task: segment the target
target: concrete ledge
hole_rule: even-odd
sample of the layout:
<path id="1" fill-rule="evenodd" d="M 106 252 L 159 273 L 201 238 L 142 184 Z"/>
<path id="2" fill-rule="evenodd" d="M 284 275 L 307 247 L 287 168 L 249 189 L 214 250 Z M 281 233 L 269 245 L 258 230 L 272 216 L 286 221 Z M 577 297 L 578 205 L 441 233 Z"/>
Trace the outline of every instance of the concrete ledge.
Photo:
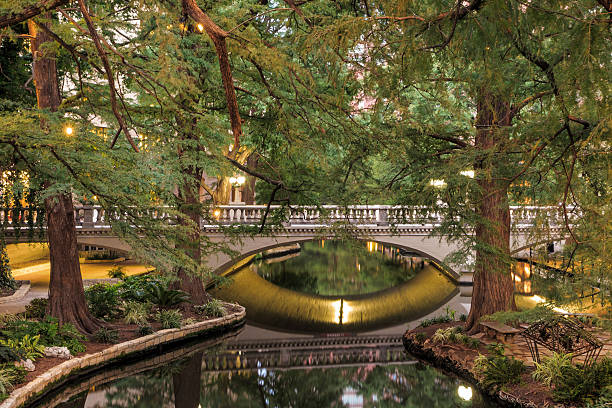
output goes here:
<path id="1" fill-rule="evenodd" d="M 26 296 L 29 291 L 31 287 L 30 281 L 25 280 L 27 281 L 21 281 L 21 285 L 12 295 L 0 298 L 0 304 L 8 303 L 13 302 L 20 300 Z"/>
<path id="2" fill-rule="evenodd" d="M 99 352 L 71 359 L 51 368 L 23 386 L 13 391 L 5 401 L 0 404 L 0 408 L 17 408 L 38 397 L 54 386 L 59 384 L 71 376 L 94 370 L 137 354 L 141 354 L 158 349 L 163 345 L 179 342 L 204 335 L 208 332 L 230 326 L 234 326 L 244 321 L 246 314 L 245 308 L 239 306 L 241 310 L 223 317 L 196 323 L 177 329 L 171 329 L 161 330 L 152 334 L 111 346 Z"/>

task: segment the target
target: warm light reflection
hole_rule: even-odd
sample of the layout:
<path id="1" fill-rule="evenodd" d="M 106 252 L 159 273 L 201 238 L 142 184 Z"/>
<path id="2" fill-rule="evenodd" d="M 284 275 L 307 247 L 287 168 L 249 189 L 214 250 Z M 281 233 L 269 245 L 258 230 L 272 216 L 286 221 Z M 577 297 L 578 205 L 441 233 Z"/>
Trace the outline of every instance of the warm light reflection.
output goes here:
<path id="1" fill-rule="evenodd" d="M 199 23 L 197 26 L 198 29 L 201 33 L 204 29 L 204 26 L 203 25 Z"/>
<path id="2" fill-rule="evenodd" d="M 549 303 L 546 299 L 538 295 L 534 295 L 533 297 L 532 295 L 532 300 L 533 300 L 537 303 Z M 553 310 L 559 313 L 566 314 L 568 314 L 572 312 L 570 312 L 564 309 L 557 307 L 553 307 Z"/>
<path id="3" fill-rule="evenodd" d="M 339 299 L 339 300 L 331 302 L 330 304 L 334 311 L 334 322 L 340 324 L 342 323 L 342 299 Z"/>
<path id="4" fill-rule="evenodd" d="M 461 385 L 460 387 L 459 385 L 457 392 L 460 398 L 466 401 L 470 401 L 472 399 L 473 395 L 473 391 L 471 387 L 466 387 Z"/>

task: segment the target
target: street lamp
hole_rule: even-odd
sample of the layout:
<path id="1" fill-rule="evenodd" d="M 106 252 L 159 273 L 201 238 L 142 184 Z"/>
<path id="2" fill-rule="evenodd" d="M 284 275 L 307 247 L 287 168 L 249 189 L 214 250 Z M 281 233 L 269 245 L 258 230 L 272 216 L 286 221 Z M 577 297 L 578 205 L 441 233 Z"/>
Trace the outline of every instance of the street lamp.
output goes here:
<path id="1" fill-rule="evenodd" d="M 229 178 L 229 182 L 232 187 L 232 195 L 234 199 L 233 201 L 239 201 L 236 199 L 237 193 L 236 195 L 237 191 L 233 190 L 239 188 L 243 185 L 244 185 L 246 181 L 246 177 L 242 175 L 237 175 L 239 176 L 233 176 Z"/>

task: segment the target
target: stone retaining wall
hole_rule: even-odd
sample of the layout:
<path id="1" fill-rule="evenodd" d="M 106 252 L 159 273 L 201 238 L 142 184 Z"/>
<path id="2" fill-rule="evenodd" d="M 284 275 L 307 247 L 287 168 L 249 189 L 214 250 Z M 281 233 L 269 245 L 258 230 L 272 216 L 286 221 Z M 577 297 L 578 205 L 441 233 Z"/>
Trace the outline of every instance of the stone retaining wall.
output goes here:
<path id="1" fill-rule="evenodd" d="M 90 371 L 94 368 L 100 368 L 112 362 L 116 362 L 134 354 L 142 354 L 157 347 L 199 336 L 213 330 L 217 330 L 223 327 L 233 326 L 244 321 L 246 313 L 243 307 L 240 311 L 218 318 L 185 326 L 179 329 L 171 329 L 161 330 L 149 335 L 115 345 L 97 353 L 89 354 L 66 361 L 54 367 L 43 373 L 30 382 L 12 392 L 10 396 L 1 404 L 0 408 L 17 408 L 29 401 L 42 394 L 52 386 L 61 382 L 68 377 L 84 371 Z"/>
<path id="2" fill-rule="evenodd" d="M 1 297 L 0 300 L 0 304 L 3 304 L 13 302 L 20 300 L 26 296 L 29 291 L 31 287 L 31 282 L 27 280 L 25 281 L 20 281 L 21 283 L 20 287 L 13 294 L 9 296 Z"/>

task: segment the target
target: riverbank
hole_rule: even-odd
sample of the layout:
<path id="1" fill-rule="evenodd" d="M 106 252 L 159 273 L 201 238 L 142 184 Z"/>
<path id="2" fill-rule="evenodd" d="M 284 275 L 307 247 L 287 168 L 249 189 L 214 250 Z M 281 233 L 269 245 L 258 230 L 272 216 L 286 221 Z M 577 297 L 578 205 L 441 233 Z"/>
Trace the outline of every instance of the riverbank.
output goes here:
<path id="1" fill-rule="evenodd" d="M 197 338 L 204 340 L 215 334 L 241 327 L 245 322 L 246 311 L 242 306 L 227 304 L 228 312 L 225 316 L 196 322 L 177 329 L 167 329 L 157 331 L 149 335 L 130 338 L 123 337 L 120 344 L 105 344 L 86 342 L 87 352 L 78 354 L 69 360 L 64 360 L 47 356 L 36 361 L 36 371 L 30 372 L 23 383 L 17 384 L 15 388 L 5 401 L 0 404 L 0 408 L 17 408 L 35 399 L 39 399 L 48 392 L 67 383 L 75 376 L 81 376 L 114 364 L 139 356 L 160 354 L 166 348 L 174 344 Z"/>
<path id="2" fill-rule="evenodd" d="M 537 408 L 570 408 L 584 406 L 579 403 L 559 403 L 553 399 L 551 388 L 533 379 L 533 374 L 535 367 L 526 343 L 520 335 L 501 341 L 480 336 L 470 339 L 471 344 L 465 344 L 461 342 L 444 342 L 434 338 L 439 329 L 446 330 L 462 327 L 464 322 L 449 322 L 424 327 L 420 326 L 406 332 L 403 337 L 403 342 L 406 349 L 410 354 L 429 364 L 446 371 L 454 373 L 474 385 L 483 394 L 487 395 L 501 405 L 506 407 Z M 487 345 L 495 343 L 503 344 L 505 357 L 521 361 L 526 369 L 519 375 L 514 384 L 506 384 L 500 387 L 487 386 L 481 374 L 475 367 L 475 362 L 480 355 L 491 356 L 491 352 Z M 612 356 L 612 342 L 609 336 L 602 333 L 600 337 L 605 342 L 600 358 Z"/>

